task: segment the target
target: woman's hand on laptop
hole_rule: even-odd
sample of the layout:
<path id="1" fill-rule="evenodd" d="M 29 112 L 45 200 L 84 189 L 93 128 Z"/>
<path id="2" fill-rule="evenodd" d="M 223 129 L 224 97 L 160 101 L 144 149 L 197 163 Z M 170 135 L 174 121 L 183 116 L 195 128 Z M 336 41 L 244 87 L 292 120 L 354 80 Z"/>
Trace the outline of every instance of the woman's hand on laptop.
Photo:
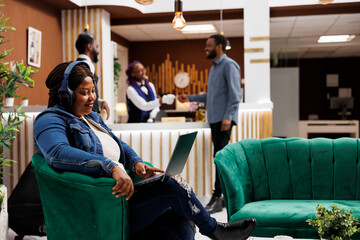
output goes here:
<path id="1" fill-rule="evenodd" d="M 164 171 L 164 170 L 153 167 L 151 167 L 148 165 L 142 162 L 137 162 L 135 165 L 135 173 L 139 176 L 146 179 L 147 178 L 151 177 L 157 174 L 156 173 L 156 172 L 160 172 L 163 173 Z"/>

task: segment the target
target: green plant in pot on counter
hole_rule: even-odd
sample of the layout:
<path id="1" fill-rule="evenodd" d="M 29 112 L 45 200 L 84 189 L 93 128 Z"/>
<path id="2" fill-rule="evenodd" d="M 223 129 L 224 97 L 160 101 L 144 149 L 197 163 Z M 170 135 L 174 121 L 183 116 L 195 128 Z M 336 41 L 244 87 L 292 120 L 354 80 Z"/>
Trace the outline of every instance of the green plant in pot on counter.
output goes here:
<path id="1" fill-rule="evenodd" d="M 353 211 L 347 210 L 342 211 L 342 205 L 336 206 L 338 205 L 334 204 L 331 209 L 327 209 L 322 205 L 316 205 L 316 215 L 315 219 L 307 219 L 307 223 L 318 231 L 319 235 L 322 239 L 335 240 L 342 240 L 349 239 L 354 234 L 359 231 L 359 223 L 358 218 L 353 216 Z"/>

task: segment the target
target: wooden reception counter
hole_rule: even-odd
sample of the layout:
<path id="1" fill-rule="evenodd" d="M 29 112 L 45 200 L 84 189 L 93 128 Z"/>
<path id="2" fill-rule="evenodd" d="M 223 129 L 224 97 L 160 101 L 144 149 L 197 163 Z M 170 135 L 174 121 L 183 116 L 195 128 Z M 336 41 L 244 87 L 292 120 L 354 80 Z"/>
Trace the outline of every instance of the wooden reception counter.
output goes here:
<path id="1" fill-rule="evenodd" d="M 128 124 L 107 124 L 117 136 L 133 148 L 144 160 L 152 163 L 156 166 L 162 168 L 166 168 L 170 156 L 179 135 L 185 133 L 196 131 L 198 132 L 197 137 L 185 168 L 181 176 L 191 184 L 198 197 L 207 197 L 211 196 L 215 177 L 215 167 L 213 163 L 213 152 L 211 135 L 209 125 L 204 122 L 185 122 L 181 123 L 150 123 Z M 4 177 L 4 181 L 10 192 L 15 187 L 22 173 L 30 161 L 34 151 L 32 130 L 35 117 L 42 110 L 42 106 L 35 109 L 28 108 L 27 115 L 30 117 L 26 119 L 25 124 L 20 127 L 20 132 L 13 144 L 13 153 L 8 153 L 8 157 L 18 162 L 11 167 L 4 170 L 11 173 L 13 175 Z M 242 108 L 239 112 L 239 120 L 238 125 L 234 126 L 232 132 L 230 142 L 235 142 L 247 138 L 262 138 L 272 136 L 272 109 L 246 109 Z"/>

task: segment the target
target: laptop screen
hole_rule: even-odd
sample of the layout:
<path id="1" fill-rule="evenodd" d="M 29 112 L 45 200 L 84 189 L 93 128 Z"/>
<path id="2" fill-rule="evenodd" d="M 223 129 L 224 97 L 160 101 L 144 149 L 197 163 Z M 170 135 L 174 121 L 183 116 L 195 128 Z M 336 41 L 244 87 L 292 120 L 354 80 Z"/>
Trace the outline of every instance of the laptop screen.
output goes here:
<path id="1" fill-rule="evenodd" d="M 174 176 L 181 173 L 187 161 L 188 157 L 189 154 L 191 150 L 197 134 L 197 131 L 191 133 L 180 135 L 178 140 L 176 144 L 170 160 L 165 173 L 168 176 Z"/>

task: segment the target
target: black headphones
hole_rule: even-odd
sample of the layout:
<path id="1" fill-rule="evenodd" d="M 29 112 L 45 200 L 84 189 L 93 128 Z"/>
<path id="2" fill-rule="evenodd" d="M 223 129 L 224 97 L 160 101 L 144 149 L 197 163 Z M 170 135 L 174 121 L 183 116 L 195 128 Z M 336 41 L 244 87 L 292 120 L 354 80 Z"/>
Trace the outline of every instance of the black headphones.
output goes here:
<path id="1" fill-rule="evenodd" d="M 75 98 L 73 91 L 68 87 L 68 79 L 70 74 L 72 70 L 75 66 L 81 64 L 85 64 L 90 70 L 90 67 L 87 62 L 83 61 L 74 61 L 69 64 L 65 70 L 63 79 L 62 80 L 62 84 L 59 90 L 58 91 L 59 103 L 64 106 L 68 106 L 72 105 Z"/>

